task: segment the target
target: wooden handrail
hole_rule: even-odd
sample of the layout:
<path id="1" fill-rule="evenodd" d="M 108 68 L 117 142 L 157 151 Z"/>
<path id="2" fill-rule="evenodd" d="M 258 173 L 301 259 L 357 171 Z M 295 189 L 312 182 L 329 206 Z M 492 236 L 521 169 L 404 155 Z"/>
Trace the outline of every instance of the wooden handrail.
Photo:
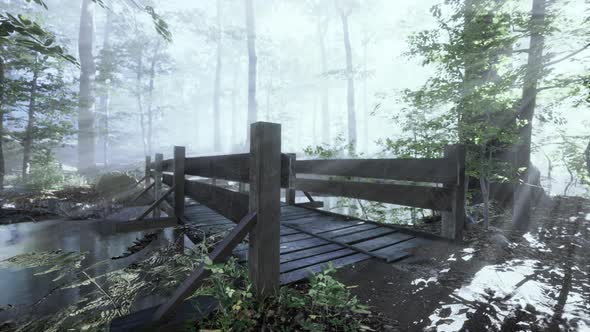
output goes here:
<path id="1" fill-rule="evenodd" d="M 151 323 L 156 324 L 163 322 L 171 316 L 182 302 L 196 291 L 201 283 L 211 272 L 202 262 L 185 281 L 178 287 L 170 298 L 158 308 L 153 317 Z M 252 212 L 243 217 L 240 221 L 214 250 L 208 257 L 214 265 L 222 262 L 230 256 L 236 246 L 241 242 L 254 226 L 257 220 L 257 214 Z"/>
<path id="2" fill-rule="evenodd" d="M 173 186 L 167 190 L 164 194 L 154 201 L 150 207 L 139 216 L 136 220 L 141 220 L 146 217 L 149 213 L 161 204 L 166 198 L 169 195 L 174 191 L 175 187 Z"/>

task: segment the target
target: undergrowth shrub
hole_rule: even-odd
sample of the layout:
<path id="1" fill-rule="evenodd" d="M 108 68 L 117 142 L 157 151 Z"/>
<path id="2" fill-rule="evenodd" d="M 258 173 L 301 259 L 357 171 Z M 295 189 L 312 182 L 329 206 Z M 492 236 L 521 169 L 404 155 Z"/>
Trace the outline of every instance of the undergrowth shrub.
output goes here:
<path id="1" fill-rule="evenodd" d="M 370 313 L 365 306 L 360 304 L 357 298 L 351 295 L 349 289 L 330 275 L 335 269 L 329 268 L 311 277 L 309 284 L 300 289 L 285 286 L 281 287 L 277 294 L 264 300 L 257 300 L 247 276 L 247 270 L 232 260 L 223 265 L 207 265 L 212 273 L 209 283 L 198 291 L 197 295 L 211 295 L 219 301 L 221 308 L 202 324 L 202 328 L 215 329 L 226 331 L 248 331 L 265 329 L 275 331 L 359 331 L 366 328 L 363 324 L 363 318 Z"/>

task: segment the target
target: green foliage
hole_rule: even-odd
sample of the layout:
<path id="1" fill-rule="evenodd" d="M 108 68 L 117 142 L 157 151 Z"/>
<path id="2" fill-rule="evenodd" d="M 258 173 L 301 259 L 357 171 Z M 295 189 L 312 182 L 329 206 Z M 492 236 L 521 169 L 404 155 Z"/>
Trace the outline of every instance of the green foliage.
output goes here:
<path id="1" fill-rule="evenodd" d="M 32 159 L 32 164 L 29 176 L 27 182 L 23 184 L 30 190 L 48 190 L 61 188 L 64 184 L 66 177 L 59 163 L 50 151 L 47 150 L 35 153 Z"/>
<path id="2" fill-rule="evenodd" d="M 310 145 L 303 150 L 306 156 L 321 159 L 331 159 L 345 156 L 352 157 L 356 157 L 360 156 L 354 152 L 355 150 L 353 144 L 347 142 L 343 135 L 338 135 L 335 140 L 334 145 L 327 144 L 319 145 L 314 147 Z"/>
<path id="3" fill-rule="evenodd" d="M 329 268 L 311 277 L 308 290 L 297 290 L 286 286 L 281 288 L 277 295 L 260 302 L 254 298 L 251 285 L 248 281 L 247 272 L 245 268 L 236 264 L 234 259 L 223 265 L 207 265 L 212 272 L 209 284 L 198 291 L 198 295 L 213 295 L 220 303 L 220 309 L 200 327 L 225 331 L 245 331 L 266 329 L 276 331 L 361 331 L 362 317 L 370 313 L 367 307 L 359 303 L 356 297 L 352 296 L 346 286 L 336 280 L 330 275 L 334 270 Z"/>

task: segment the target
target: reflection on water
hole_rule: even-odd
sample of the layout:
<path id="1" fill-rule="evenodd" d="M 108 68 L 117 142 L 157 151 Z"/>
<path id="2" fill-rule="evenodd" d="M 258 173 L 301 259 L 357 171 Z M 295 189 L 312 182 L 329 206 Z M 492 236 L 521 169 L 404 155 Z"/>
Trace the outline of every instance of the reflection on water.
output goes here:
<path id="1" fill-rule="evenodd" d="M 174 241 L 179 232 L 172 229 L 110 234 L 101 234 L 95 228 L 97 221 L 89 221 L 52 220 L 35 223 L 31 222 L 0 226 L 0 260 L 4 260 L 10 257 L 26 253 L 62 250 L 66 252 L 86 252 L 86 258 L 82 262 L 82 268 L 87 268 L 88 276 L 95 276 L 111 271 L 126 267 L 140 256 L 142 252 L 119 260 L 113 260 L 109 258 L 122 255 L 133 242 L 149 233 L 158 232 L 157 245 Z M 68 289 L 58 289 L 69 281 L 74 279 L 71 275 L 59 280 L 52 280 L 57 277 L 55 273 L 40 275 L 34 274 L 48 270 L 47 266 L 26 269 L 0 267 L 0 289 L 2 293 L 0 304 L 0 308 L 15 307 L 10 310 L 0 310 L 0 322 L 20 316 L 30 314 L 32 310 L 37 315 L 49 314 L 77 301 L 94 286 L 86 286 Z M 143 307 L 157 304 L 161 299 L 154 298 L 145 300 L 139 307 Z"/>

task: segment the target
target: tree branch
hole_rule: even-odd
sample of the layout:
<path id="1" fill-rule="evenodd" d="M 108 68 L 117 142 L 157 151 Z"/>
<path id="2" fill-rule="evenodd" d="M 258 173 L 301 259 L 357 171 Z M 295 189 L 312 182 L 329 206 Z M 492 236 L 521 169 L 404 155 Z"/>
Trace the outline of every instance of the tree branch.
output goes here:
<path id="1" fill-rule="evenodd" d="M 590 42 L 583 47 L 563 57 L 556 60 L 550 62 L 545 65 L 547 67 L 556 64 L 572 57 L 580 53 L 589 47 L 590 47 Z"/>

